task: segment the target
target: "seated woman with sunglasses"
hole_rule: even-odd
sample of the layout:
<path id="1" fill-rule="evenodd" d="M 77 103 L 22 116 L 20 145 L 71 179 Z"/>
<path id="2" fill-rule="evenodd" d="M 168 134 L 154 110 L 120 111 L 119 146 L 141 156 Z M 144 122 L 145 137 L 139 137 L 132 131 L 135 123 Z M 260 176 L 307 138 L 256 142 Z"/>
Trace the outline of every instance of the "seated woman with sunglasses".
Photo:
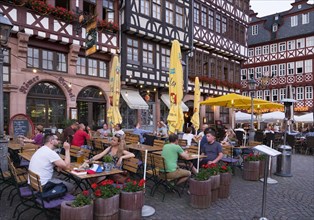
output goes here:
<path id="1" fill-rule="evenodd" d="M 90 160 L 86 161 L 87 163 L 92 161 L 102 159 L 107 154 L 113 157 L 114 168 L 118 169 L 122 169 L 123 161 L 123 159 L 127 159 L 130 158 L 135 157 L 135 155 L 129 151 L 125 150 L 125 142 L 121 135 L 116 134 L 112 139 L 112 140 L 110 144 L 111 146 L 107 148 L 102 152 L 92 157 Z M 109 178 L 119 182 L 120 174 L 114 174 L 109 177 Z M 101 180 L 97 179 L 97 183 Z"/>

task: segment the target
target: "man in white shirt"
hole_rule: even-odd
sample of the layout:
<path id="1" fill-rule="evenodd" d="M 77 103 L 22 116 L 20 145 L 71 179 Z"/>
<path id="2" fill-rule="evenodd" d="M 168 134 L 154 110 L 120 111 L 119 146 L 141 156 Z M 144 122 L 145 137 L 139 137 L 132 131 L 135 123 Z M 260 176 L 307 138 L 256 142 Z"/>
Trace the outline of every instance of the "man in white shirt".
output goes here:
<path id="1" fill-rule="evenodd" d="M 64 142 L 63 146 L 65 151 L 65 159 L 63 160 L 54 150 L 56 145 L 58 145 L 58 138 L 56 135 L 48 134 L 44 136 L 44 145 L 35 152 L 30 161 L 29 170 L 39 175 L 42 186 L 43 186 L 49 181 L 56 183 L 63 182 L 67 186 L 68 192 L 72 192 L 74 188 L 74 185 L 68 182 L 55 178 L 53 178 L 54 166 L 56 166 L 61 169 L 66 169 L 70 168 L 70 146 L 68 142 Z"/>
<path id="2" fill-rule="evenodd" d="M 125 134 L 123 130 L 122 129 L 122 125 L 120 124 L 116 124 L 114 128 L 114 131 L 113 136 L 115 136 L 117 134 L 121 136 L 123 136 Z"/>

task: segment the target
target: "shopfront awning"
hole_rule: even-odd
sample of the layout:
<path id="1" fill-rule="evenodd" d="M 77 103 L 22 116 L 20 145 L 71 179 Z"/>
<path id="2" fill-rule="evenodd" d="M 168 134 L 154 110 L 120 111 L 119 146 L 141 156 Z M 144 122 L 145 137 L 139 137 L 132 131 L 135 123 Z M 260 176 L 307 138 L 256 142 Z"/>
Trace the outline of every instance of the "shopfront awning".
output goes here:
<path id="1" fill-rule="evenodd" d="M 166 105 L 170 110 L 170 99 L 168 94 L 162 94 L 161 99 Z M 188 106 L 185 105 L 183 101 L 181 102 L 181 106 L 183 110 L 183 112 L 185 112 L 189 111 L 189 110 Z"/>
<path id="2" fill-rule="evenodd" d="M 148 109 L 149 107 L 148 105 L 141 96 L 138 91 L 122 89 L 121 92 L 121 94 L 123 98 L 126 102 L 128 106 L 132 109 Z"/>

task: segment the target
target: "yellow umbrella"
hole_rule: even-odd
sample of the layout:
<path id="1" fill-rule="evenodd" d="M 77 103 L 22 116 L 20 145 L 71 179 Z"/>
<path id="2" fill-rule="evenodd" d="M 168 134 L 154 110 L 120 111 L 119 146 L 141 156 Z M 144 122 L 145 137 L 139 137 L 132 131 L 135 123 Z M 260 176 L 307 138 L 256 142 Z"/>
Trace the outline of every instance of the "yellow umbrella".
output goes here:
<path id="1" fill-rule="evenodd" d="M 232 93 L 230 94 L 208 99 L 199 103 L 202 105 L 208 105 L 221 106 L 230 108 L 234 108 L 234 106 L 239 105 L 246 105 L 251 104 L 251 97 L 239 95 L 239 94 Z M 253 103 L 256 104 L 263 103 L 267 102 L 267 101 L 260 99 L 255 99 L 257 98 L 253 99 Z"/>
<path id="2" fill-rule="evenodd" d="M 110 102 L 110 106 L 108 110 L 107 116 L 109 121 L 109 124 L 113 125 L 117 124 L 122 123 L 122 118 L 119 111 L 120 90 L 121 85 L 120 72 L 120 65 L 118 55 L 114 55 L 113 59 L 112 60 L 112 65 L 110 73 L 109 85 L 110 89 L 110 97 L 109 95 Z"/>
<path id="3" fill-rule="evenodd" d="M 200 105 L 200 90 L 199 79 L 197 76 L 195 79 L 194 96 L 194 111 L 193 115 L 191 119 L 191 123 L 193 124 L 196 131 L 199 129 L 200 125 L 200 119 L 199 115 Z"/>
<path id="4" fill-rule="evenodd" d="M 169 89 L 170 105 L 170 109 L 169 114 L 167 119 L 169 127 L 169 132 L 174 133 L 177 131 L 182 131 L 184 120 L 183 111 L 181 105 L 182 100 L 183 96 L 183 71 L 181 61 L 181 51 L 179 42 L 175 39 L 172 43 L 170 56 L 169 77 Z"/>
<path id="5" fill-rule="evenodd" d="M 284 111 L 284 105 L 279 103 L 275 103 L 267 101 L 267 102 L 264 103 L 254 104 L 254 113 L 260 114 L 258 113 L 264 113 L 270 111 Z M 234 108 L 245 110 L 248 110 L 246 111 L 251 112 L 251 104 L 247 104 L 249 105 L 234 105 Z"/>

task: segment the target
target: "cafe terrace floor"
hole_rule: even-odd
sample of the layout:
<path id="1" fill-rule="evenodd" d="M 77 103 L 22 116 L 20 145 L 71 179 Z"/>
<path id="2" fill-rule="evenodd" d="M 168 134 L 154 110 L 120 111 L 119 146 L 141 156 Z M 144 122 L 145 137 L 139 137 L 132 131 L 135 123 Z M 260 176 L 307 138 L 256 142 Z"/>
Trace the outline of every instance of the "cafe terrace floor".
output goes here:
<path id="1" fill-rule="evenodd" d="M 222 220 L 248 220 L 257 219 L 261 216 L 263 183 L 258 181 L 246 181 L 242 179 L 240 170 L 236 168 L 235 175 L 232 179 L 231 194 L 230 198 L 226 199 L 220 199 L 216 202 L 212 204 L 210 208 L 206 209 L 194 209 L 189 206 L 188 201 L 189 197 L 185 193 L 180 199 L 175 193 L 167 193 L 164 203 L 162 200 L 162 194 L 156 193 L 154 197 L 146 194 L 145 204 L 152 206 L 156 209 L 156 213 L 152 216 L 142 219 L 209 219 L 213 220 L 217 219 Z M 273 175 L 272 177 L 278 181 L 278 184 L 268 185 L 266 211 L 266 217 L 270 220 L 309 220 L 314 219 L 314 156 L 292 154 L 292 173 L 293 177 L 281 177 Z M 12 219 L 12 215 L 14 208 L 18 201 L 16 199 L 12 207 L 9 206 L 9 202 L 5 201 L 9 191 L 7 189 L 1 197 L 0 206 L 0 220 L 7 220 Z M 21 219 L 31 219 L 37 211 L 24 213 Z M 275 159 L 273 168 L 275 171 L 276 165 L 276 161 Z M 36 219 L 45 219 L 43 215 Z"/>

